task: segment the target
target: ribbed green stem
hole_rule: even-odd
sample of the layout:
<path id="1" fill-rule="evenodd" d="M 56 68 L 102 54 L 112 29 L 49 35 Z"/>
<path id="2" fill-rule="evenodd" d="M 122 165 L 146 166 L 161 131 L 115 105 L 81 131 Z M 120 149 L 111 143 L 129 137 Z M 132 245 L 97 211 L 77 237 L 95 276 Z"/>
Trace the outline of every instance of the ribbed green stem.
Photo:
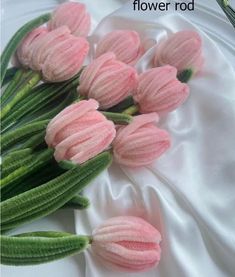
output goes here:
<path id="1" fill-rule="evenodd" d="M 2 163 L 2 170 L 5 166 L 6 167 L 17 161 L 22 160 L 20 159 L 27 157 L 25 156 L 29 156 L 32 152 L 32 149 L 28 148 L 24 148 L 26 149 L 22 149 L 14 151 L 13 151 L 5 156 L 4 158 L 3 156 Z"/>
<path id="2" fill-rule="evenodd" d="M 60 176 L 41 186 L 4 201 L 0 205 L 2 216 L 1 227 L 3 231 L 8 230 L 24 223 L 49 214 L 61 207 L 83 189 L 92 180 L 111 163 L 111 155 L 108 153 L 102 153 L 95 158 L 91 159 L 82 166 L 70 170 Z"/>
<path id="3" fill-rule="evenodd" d="M 104 116 L 108 119 L 112 121 L 116 124 L 125 125 L 127 125 L 132 122 L 133 117 L 127 114 L 117 113 L 106 112 L 102 112 Z"/>
<path id="4" fill-rule="evenodd" d="M 13 36 L 6 46 L 1 56 L 1 66 L 0 64 L 1 72 L 0 84 L 4 79 L 8 65 L 12 55 L 14 54 L 17 48 L 21 41 L 25 36 L 26 35 L 35 28 L 43 24 L 49 20 L 50 20 L 52 14 L 48 13 L 34 19 L 27 23 L 18 30 Z"/>
<path id="5" fill-rule="evenodd" d="M 33 136 L 21 145 L 21 148 L 29 148 L 34 149 L 38 147 L 40 145 L 45 141 L 45 135 L 46 131 L 45 130 Z"/>
<path id="6" fill-rule="evenodd" d="M 53 156 L 53 150 L 51 149 L 47 149 L 37 154 L 35 154 L 28 158 L 26 157 L 22 162 L 22 166 L 18 165 L 16 170 L 11 173 L 1 180 L 1 189 L 2 193 L 7 193 L 15 187 L 22 179 L 31 174 L 32 174 L 41 168 L 51 160 Z"/>
<path id="7" fill-rule="evenodd" d="M 138 106 L 136 105 L 134 105 L 130 107 L 123 111 L 123 114 L 130 115 L 135 115 L 139 110 Z"/>
<path id="8" fill-rule="evenodd" d="M 16 104 L 16 103 L 27 95 L 35 85 L 39 82 L 41 78 L 40 74 L 36 72 L 32 72 L 32 73 L 29 78 L 26 82 L 15 95 L 5 106 L 2 110 L 1 117 L 2 120 L 12 109 Z"/>
<path id="9" fill-rule="evenodd" d="M 2 151 L 5 151 L 8 147 L 18 143 L 19 142 L 24 138 L 30 136 L 34 135 L 34 134 L 39 132 L 45 130 L 47 125 L 49 122 L 49 120 L 43 120 L 45 121 L 40 121 L 32 123 L 27 124 L 23 126 L 12 131 L 2 135 L 1 141 Z"/>
<path id="10" fill-rule="evenodd" d="M 63 258 L 67 256 L 72 255 L 79 253 L 84 250 L 89 246 L 90 240 L 89 236 L 82 236 L 74 235 L 66 233 L 52 232 L 35 232 L 33 233 L 23 234 L 16 236 L 1 236 L 1 263 L 9 265 L 32 265 L 44 263 L 52 261 Z"/>
<path id="11" fill-rule="evenodd" d="M 229 1 L 227 0 L 216 0 L 219 5 L 222 9 L 225 14 L 235 29 L 235 12 L 233 8 L 229 5 Z"/>
<path id="12" fill-rule="evenodd" d="M 81 209 L 86 209 L 90 206 L 90 202 L 89 199 L 83 196 L 79 195 L 78 195 L 74 197 L 63 206 L 61 207 L 63 208 L 74 209 L 83 210 Z"/>
<path id="13" fill-rule="evenodd" d="M 4 79 L 1 86 L 2 87 L 9 83 L 14 77 L 17 72 L 18 72 L 18 68 L 14 67 L 10 67 L 12 68 L 7 69 Z"/>
<path id="14" fill-rule="evenodd" d="M 14 108 L 14 112 L 4 119 L 1 124 L 3 130 L 4 129 L 10 126 L 15 126 L 13 125 L 22 118 L 27 115 L 32 115 L 46 107 L 50 104 L 55 102 L 59 98 L 67 93 L 70 94 L 70 90 L 72 90 L 76 85 L 78 81 L 74 80 L 69 83 L 67 82 L 60 84 L 43 84 L 33 89 L 26 98 L 21 100 Z M 49 111 L 44 111 L 42 116 L 44 119 L 48 119 L 46 114 L 49 113 L 55 114 L 53 113 L 51 106 Z M 58 103 L 58 110 L 61 106 Z M 71 98 L 69 96 L 66 102 Z M 65 105 L 61 103 L 63 107 Z M 41 118 L 37 120 L 43 120 Z M 57 106 L 54 107 L 57 108 Z"/>

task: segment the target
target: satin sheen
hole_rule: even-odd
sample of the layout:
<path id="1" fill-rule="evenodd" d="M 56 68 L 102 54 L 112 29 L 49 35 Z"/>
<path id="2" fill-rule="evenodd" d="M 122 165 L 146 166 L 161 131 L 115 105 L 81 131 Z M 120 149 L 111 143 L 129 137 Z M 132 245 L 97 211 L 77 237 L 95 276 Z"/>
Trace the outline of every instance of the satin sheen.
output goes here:
<path id="1" fill-rule="evenodd" d="M 161 119 L 159 126 L 167 129 L 172 137 L 172 146 L 169 151 L 151 166 L 140 170 L 132 170 L 113 164 L 110 169 L 102 173 L 83 193 L 90 198 L 92 205 L 87 211 L 75 211 L 76 232 L 80 234 L 91 234 L 92 230 L 105 220 L 113 216 L 128 215 L 141 216 L 159 229 L 162 235 L 162 258 L 158 267 L 146 273 L 132 274 L 116 273 L 106 269 L 93 255 L 91 251 L 85 252 L 85 273 L 81 267 L 78 276 L 84 277 L 116 277 L 123 276 L 166 277 L 235 277 L 235 219 L 234 215 L 235 203 L 235 73 L 213 41 L 204 33 L 198 30 L 203 38 L 203 48 L 205 63 L 202 73 L 189 82 L 191 92 L 189 98 L 182 107 Z M 104 19 L 95 30 L 90 40 L 93 46 L 97 43 L 98 39 L 108 32 L 115 29 L 133 29 L 139 32 L 148 50 L 136 66 L 139 73 L 151 67 L 151 63 L 154 53 L 152 45 L 162 39 L 169 33 L 188 29 L 193 30 L 197 28 L 180 15 L 172 14 L 153 16 L 142 13 L 133 12 L 131 2 L 121 9 Z M 94 48 L 91 52 L 91 59 L 94 52 Z"/>

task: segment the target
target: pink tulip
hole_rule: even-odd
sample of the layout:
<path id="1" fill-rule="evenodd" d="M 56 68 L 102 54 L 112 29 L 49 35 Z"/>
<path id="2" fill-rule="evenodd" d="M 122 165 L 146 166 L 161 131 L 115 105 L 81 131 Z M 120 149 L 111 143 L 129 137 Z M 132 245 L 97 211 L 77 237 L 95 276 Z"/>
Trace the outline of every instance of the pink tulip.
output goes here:
<path id="1" fill-rule="evenodd" d="M 29 54 L 30 61 L 29 65 L 31 69 L 38 71 L 40 71 L 48 55 L 53 52 L 54 48 L 54 47 L 58 46 L 58 44 L 66 40 L 70 35 L 70 30 L 65 26 L 61 27 L 49 32 L 43 36 L 42 35 L 41 39 L 36 41 L 29 49 Z"/>
<path id="2" fill-rule="evenodd" d="M 59 27 L 63 26 L 67 26 L 70 30 L 73 35 L 78 36 L 86 37 L 90 31 L 91 21 L 90 15 L 87 13 L 85 5 L 81 3 L 69 2 L 59 5 L 57 8 L 53 13 L 52 18 L 49 22 L 48 24 L 48 28 L 49 30 L 53 30 Z"/>
<path id="3" fill-rule="evenodd" d="M 29 50 L 32 46 L 32 45 L 38 41 L 43 37 L 43 35 L 47 34 L 48 32 L 47 28 L 43 27 L 39 27 L 30 32 L 22 41 L 17 50 L 16 55 L 17 55 L 16 58 L 22 66 L 28 67 L 30 63 Z"/>
<path id="4" fill-rule="evenodd" d="M 148 270 L 155 266 L 159 263 L 161 255 L 161 249 L 159 244 L 161 241 L 161 235 L 157 229 L 141 218 L 132 216 L 121 216 L 109 219 L 95 230 L 94 229 L 91 249 L 104 264 L 112 269 L 129 272 L 139 272 Z"/>
<path id="5" fill-rule="evenodd" d="M 79 72 L 83 64 L 85 58 L 89 50 L 89 45 L 86 39 L 82 37 L 76 37 L 71 35 L 64 41 L 59 43 L 51 48 L 51 52 L 47 57 L 42 67 L 42 72 L 44 80 L 52 82 L 59 82 L 67 80 L 71 78 Z"/>
<path id="6" fill-rule="evenodd" d="M 177 71 L 174 67 L 168 65 L 165 66 L 148 70 L 139 76 L 139 84 L 137 90 L 133 94 L 134 100 L 138 103 L 140 112 L 143 113 L 157 112 L 163 114 L 173 111 L 185 102 L 189 94 L 189 89 L 188 85 L 180 82 L 176 77 Z"/>
<path id="7" fill-rule="evenodd" d="M 82 66 L 86 56 L 89 50 L 89 45 L 86 39 L 81 37 L 76 37 L 70 34 L 70 30 L 66 26 L 62 26 L 52 31 L 45 33 L 38 39 L 28 47 L 25 51 L 27 54 L 28 64 L 30 68 L 36 71 L 41 71 L 43 76 L 44 80 L 52 82 L 59 82 L 67 80 L 71 78 L 79 72 Z"/>
<path id="8" fill-rule="evenodd" d="M 88 98 L 92 98 L 96 99 L 99 103 L 102 109 L 106 109 L 115 105 L 122 101 L 125 98 L 137 87 L 137 74 L 134 68 L 116 60 L 114 53 L 106 53 L 93 61 L 90 65 L 88 65 L 82 73 L 80 79 L 80 86 L 78 90 L 80 94 Z"/>
<path id="9" fill-rule="evenodd" d="M 91 99 L 87 101 L 86 100 L 70 105 L 61 112 L 53 119 L 50 122 L 47 127 L 45 140 L 49 147 L 54 147 L 55 151 L 54 156 L 57 161 L 68 160 L 80 164 L 94 157 L 108 148 L 114 138 L 116 133 L 114 124 L 103 116 L 103 114 L 97 111 L 98 105 L 96 101 Z"/>
<path id="10" fill-rule="evenodd" d="M 156 50 L 154 61 L 155 66 L 159 66 L 168 64 L 176 67 L 179 73 L 187 69 L 191 69 L 195 75 L 199 71 L 200 71 L 203 64 L 202 49 L 202 41 L 200 36 L 197 32 L 193 31 L 182 31 L 176 33 L 172 35 L 166 40 L 159 44 Z"/>
<path id="11" fill-rule="evenodd" d="M 167 131 L 160 129 L 152 123 L 158 121 L 158 116 L 155 112 L 150 114 L 140 115 L 135 117 L 133 121 L 129 125 L 125 127 L 121 127 L 117 130 L 117 134 L 114 140 L 113 145 L 113 152 L 115 160 L 117 163 L 133 168 L 144 166 L 151 164 L 154 160 L 160 157 L 170 146 L 170 136 Z"/>
<path id="12" fill-rule="evenodd" d="M 142 55 L 144 51 L 142 46 L 141 43 L 140 38 L 137 32 L 128 30 L 117 30 L 109 33 L 100 40 L 97 45 L 96 52 L 96 57 L 98 57 L 107 52 L 112 52 L 116 54 L 117 59 L 127 64 L 134 65 L 137 61 Z"/>

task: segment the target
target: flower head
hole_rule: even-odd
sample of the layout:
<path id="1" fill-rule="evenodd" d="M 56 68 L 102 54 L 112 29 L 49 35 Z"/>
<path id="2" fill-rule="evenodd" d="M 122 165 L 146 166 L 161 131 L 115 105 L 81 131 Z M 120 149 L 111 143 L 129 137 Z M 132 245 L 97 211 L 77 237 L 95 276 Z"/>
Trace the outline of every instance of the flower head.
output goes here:
<path id="1" fill-rule="evenodd" d="M 93 237 L 91 247 L 93 251 L 105 265 L 112 268 L 120 271 L 135 272 L 145 271 L 157 265 L 160 261 L 161 251 L 159 244 L 161 240 L 161 236 L 158 230 L 141 218 L 132 216 L 123 216 L 111 218 L 106 221 L 93 232 Z"/>
<path id="2" fill-rule="evenodd" d="M 114 138 L 116 133 L 114 124 L 103 116 L 103 114 L 97 111 L 98 103 L 92 99 L 87 101 L 85 100 L 79 102 L 71 105 L 66 108 L 50 121 L 47 127 L 45 140 L 48 146 L 55 148 L 54 156 L 57 161 L 68 160 L 80 164 L 94 157 L 109 147 Z"/>
<path id="3" fill-rule="evenodd" d="M 137 90 L 133 91 L 133 96 L 134 100 L 138 103 L 141 113 L 151 113 L 149 112 L 167 113 L 173 111 L 186 101 L 189 94 L 189 86 L 186 84 L 180 82 L 176 77 L 177 71 L 174 67 L 168 65 L 162 67 L 154 68 L 147 71 L 139 75 L 139 84 Z"/>
<path id="4" fill-rule="evenodd" d="M 104 109 L 114 106 L 120 102 L 129 95 L 132 91 L 136 89 L 137 85 L 137 74 L 134 68 L 116 60 L 114 53 L 106 53 L 93 61 L 90 65 L 88 65 L 82 73 L 80 79 L 80 85 L 78 88 L 79 93 L 84 96 L 88 98 L 92 98 L 96 99 L 99 103 L 101 108 Z"/>
<path id="5" fill-rule="evenodd" d="M 91 19 L 89 14 L 86 10 L 86 6 L 84 4 L 75 2 L 67 2 L 58 6 L 56 10 L 53 13 L 52 18 L 48 23 L 48 28 L 49 30 L 53 30 L 59 27 L 63 26 L 67 26 L 70 30 L 73 35 L 78 36 L 86 37 L 88 34 L 90 30 L 91 23 Z"/>
<path id="6" fill-rule="evenodd" d="M 20 63 L 22 65 L 26 67 L 29 67 L 30 61 L 31 63 L 30 50 L 34 43 L 35 43 L 41 39 L 43 35 L 47 34 L 48 32 L 47 28 L 43 27 L 38 27 L 25 36 L 21 43 L 17 49 L 16 56 L 17 54 L 17 59 Z"/>
<path id="7" fill-rule="evenodd" d="M 147 114 L 136 116 L 133 121 L 129 125 L 125 127 L 121 127 L 117 130 L 117 134 L 114 140 L 113 145 L 113 152 L 115 161 L 119 164 L 127 166 L 133 168 L 144 166 L 151 164 L 154 160 L 160 157 L 170 146 L 170 136 L 167 131 L 160 129 L 153 124 L 154 122 L 158 121 L 158 116 L 155 112 L 150 114 Z"/>
<path id="8" fill-rule="evenodd" d="M 140 38 L 137 32 L 129 30 L 117 30 L 111 32 L 106 35 L 98 42 L 96 50 L 96 57 L 98 57 L 105 53 L 109 52 L 113 52 L 115 54 L 117 59 L 127 64 L 134 65 L 143 53 L 143 48 L 141 44 Z"/>
<path id="9" fill-rule="evenodd" d="M 156 50 L 154 61 L 155 66 L 160 66 L 169 64 L 177 68 L 178 72 L 181 73 L 182 71 L 191 69 L 195 75 L 199 71 L 200 71 L 203 64 L 202 49 L 202 41 L 200 36 L 197 32 L 193 31 L 182 31 L 176 33 L 172 35 L 166 40 L 159 44 Z"/>

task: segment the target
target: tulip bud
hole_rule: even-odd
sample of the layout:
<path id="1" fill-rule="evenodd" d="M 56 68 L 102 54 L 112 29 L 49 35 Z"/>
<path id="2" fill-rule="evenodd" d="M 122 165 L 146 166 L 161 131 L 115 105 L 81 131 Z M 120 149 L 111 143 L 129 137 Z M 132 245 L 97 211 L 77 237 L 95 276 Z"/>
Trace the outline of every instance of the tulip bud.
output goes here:
<path id="1" fill-rule="evenodd" d="M 43 35 L 47 34 L 48 32 L 47 28 L 43 27 L 39 27 L 30 32 L 22 41 L 18 48 L 17 49 L 16 54 L 16 58 L 23 66 L 28 67 L 30 63 L 29 50 L 32 46 L 35 43 L 41 39 Z"/>
<path id="2" fill-rule="evenodd" d="M 138 103 L 140 112 L 143 113 L 157 112 L 163 114 L 167 113 L 172 111 L 181 105 L 187 98 L 189 94 L 189 89 L 188 85 L 180 82 L 176 77 L 177 71 L 174 67 L 168 65 L 166 66 L 160 67 L 148 70 L 139 76 L 139 84 L 137 90 L 133 94 L 134 100 Z"/>
<path id="3" fill-rule="evenodd" d="M 105 53 L 109 52 L 113 52 L 116 56 L 117 59 L 127 64 L 134 65 L 137 61 L 142 55 L 144 51 L 142 46 L 141 43 L 140 38 L 137 32 L 128 30 L 118 30 L 111 32 L 106 35 L 98 42 L 96 50 L 96 57 L 98 57 Z"/>
<path id="4" fill-rule="evenodd" d="M 29 65 L 31 69 L 38 71 L 40 71 L 48 55 L 52 52 L 54 48 L 58 43 L 63 41 L 67 39 L 69 37 L 70 33 L 69 29 L 65 26 L 63 26 L 59 28 L 49 32 L 42 37 L 41 38 L 41 39 L 36 41 L 29 49 L 29 55 L 28 53 L 30 60 Z"/>
<path id="5" fill-rule="evenodd" d="M 170 146 L 170 136 L 167 131 L 160 129 L 152 123 L 158 121 L 158 116 L 155 112 L 150 114 L 141 115 L 134 117 L 133 121 L 129 125 L 125 127 L 121 127 L 117 130 L 117 134 L 114 140 L 113 145 L 113 152 L 115 161 L 120 164 L 133 168 L 144 166 L 151 164 L 154 160 L 160 157 Z"/>
<path id="6" fill-rule="evenodd" d="M 54 156 L 57 161 L 68 160 L 80 164 L 94 157 L 108 148 L 114 138 L 116 133 L 114 124 L 105 118 L 102 113 L 98 112 L 98 103 L 92 99 L 87 101 L 85 100 L 71 105 L 66 108 L 50 121 L 47 127 L 45 140 L 49 147 L 54 147 L 55 151 Z"/>
<path id="7" fill-rule="evenodd" d="M 193 31 L 182 31 L 176 33 L 172 35 L 166 40 L 159 44 L 156 50 L 154 61 L 155 66 L 160 66 L 169 64 L 177 68 L 179 74 L 180 73 L 186 70 L 192 70 L 193 74 L 195 74 L 200 71 L 203 64 L 202 49 L 202 41 L 200 36 L 197 32 Z"/>
<path id="8" fill-rule="evenodd" d="M 99 103 L 102 109 L 106 109 L 113 106 L 117 104 L 127 97 L 132 91 L 136 89 L 137 85 L 137 74 L 134 68 L 116 60 L 114 53 L 106 53 L 93 61 L 92 63 L 85 68 L 81 75 L 80 80 L 80 86 L 78 89 L 80 94 L 88 98 L 92 98 L 96 99 Z"/>
<path id="9" fill-rule="evenodd" d="M 44 63 L 42 66 L 42 73 L 44 80 L 52 82 L 59 82 L 67 80 L 71 78 L 79 72 L 82 66 L 86 56 L 89 50 L 89 44 L 85 38 L 81 37 L 77 37 L 70 35 L 66 40 L 59 43 L 53 47 L 51 47 L 51 50 Z"/>
<path id="10" fill-rule="evenodd" d="M 78 36 L 86 37 L 90 31 L 91 21 L 90 15 L 87 13 L 85 4 L 72 2 L 67 2 L 58 6 L 56 10 L 54 11 L 52 15 L 52 19 L 48 22 L 48 28 L 49 30 L 53 30 L 59 27 L 63 26 L 67 26 L 70 30 L 73 35 Z"/>
<path id="11" fill-rule="evenodd" d="M 159 243 L 161 242 L 161 235 L 157 229 L 141 218 L 132 216 L 121 216 L 109 219 L 96 229 L 94 229 L 91 248 L 94 253 L 106 266 L 120 271 L 131 272 L 139 272 L 148 270 L 155 266 L 160 262 L 161 250 Z"/>

